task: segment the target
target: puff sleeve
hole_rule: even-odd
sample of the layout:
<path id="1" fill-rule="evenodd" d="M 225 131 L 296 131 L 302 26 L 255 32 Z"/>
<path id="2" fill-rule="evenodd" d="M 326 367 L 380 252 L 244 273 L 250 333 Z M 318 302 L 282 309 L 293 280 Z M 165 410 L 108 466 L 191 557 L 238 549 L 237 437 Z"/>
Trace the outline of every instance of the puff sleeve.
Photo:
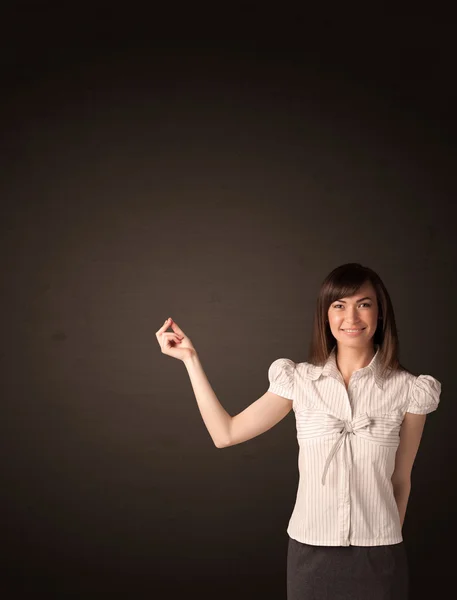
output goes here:
<path id="1" fill-rule="evenodd" d="M 274 361 L 269 368 L 268 377 L 270 384 L 268 390 L 269 391 L 293 401 L 294 397 L 294 387 L 295 371 L 296 365 L 291 359 L 281 358 Z"/>
<path id="2" fill-rule="evenodd" d="M 407 412 L 418 414 L 427 414 L 437 409 L 440 400 L 441 388 L 441 383 L 436 379 L 429 375 L 419 375 L 413 383 L 410 391 L 410 395 L 407 407 Z"/>

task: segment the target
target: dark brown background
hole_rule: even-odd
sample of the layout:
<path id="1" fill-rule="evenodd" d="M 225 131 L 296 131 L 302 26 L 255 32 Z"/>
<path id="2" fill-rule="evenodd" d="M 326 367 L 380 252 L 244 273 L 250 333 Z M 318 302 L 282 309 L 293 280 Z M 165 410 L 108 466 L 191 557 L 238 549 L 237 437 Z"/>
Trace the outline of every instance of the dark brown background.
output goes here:
<path id="1" fill-rule="evenodd" d="M 403 364 L 415 372 L 432 374 L 443 383 L 442 404 L 429 418 L 413 473 L 413 486 L 403 532 L 411 569 L 413 598 L 428 597 L 455 579 L 447 545 L 455 536 L 454 450 L 456 237 L 453 209 L 455 170 L 455 103 L 451 32 L 445 19 L 411 17 L 395 22 L 366 19 L 361 27 L 344 28 L 338 15 L 320 22 L 283 12 L 284 23 L 273 13 L 259 20 L 255 10 L 234 18 L 225 13 L 178 15 L 139 14 L 129 4 L 121 10 L 43 5 L 39 10 L 18 4 L 4 13 L 1 171 L 2 223 L 2 479 L 1 483 L 2 587 L 10 598 L 30 598 L 41 592 L 49 598 L 181 598 L 183 593 L 199 598 L 285 598 L 286 530 L 299 481 L 293 412 L 273 430 L 240 446 L 216 450 L 201 419 L 184 365 L 161 354 L 154 333 L 170 315 L 192 339 L 219 400 L 234 415 L 268 390 L 267 369 L 277 357 L 306 360 L 316 295 L 324 275 L 343 262 L 356 261 L 376 269 L 389 290 L 396 312 Z M 201 28 L 186 29 L 192 18 Z M 244 27 L 238 36 L 231 25 Z"/>

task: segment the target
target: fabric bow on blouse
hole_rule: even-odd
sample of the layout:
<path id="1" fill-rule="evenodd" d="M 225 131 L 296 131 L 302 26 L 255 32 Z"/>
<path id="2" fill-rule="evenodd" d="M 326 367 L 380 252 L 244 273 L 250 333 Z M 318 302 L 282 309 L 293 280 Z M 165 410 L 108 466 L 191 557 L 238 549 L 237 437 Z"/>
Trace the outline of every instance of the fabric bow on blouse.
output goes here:
<path id="1" fill-rule="evenodd" d="M 340 436 L 336 441 L 330 452 L 326 461 L 322 478 L 322 485 L 325 485 L 325 478 L 332 459 L 341 446 L 348 437 L 350 441 L 350 434 L 357 435 L 358 431 L 367 427 L 371 422 L 370 417 L 366 413 L 351 421 L 337 421 L 342 427 Z M 351 461 L 352 459 L 352 448 L 351 451 Z"/>

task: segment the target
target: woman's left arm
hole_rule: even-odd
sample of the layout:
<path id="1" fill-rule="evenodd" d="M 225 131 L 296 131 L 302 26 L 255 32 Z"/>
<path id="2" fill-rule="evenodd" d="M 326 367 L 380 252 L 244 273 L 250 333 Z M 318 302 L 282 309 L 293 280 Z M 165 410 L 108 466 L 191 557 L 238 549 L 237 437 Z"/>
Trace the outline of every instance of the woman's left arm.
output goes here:
<path id="1" fill-rule="evenodd" d="M 403 527 L 407 506 L 411 488 L 411 472 L 419 447 L 426 419 L 426 414 L 415 414 L 406 412 L 400 431 L 400 443 L 397 450 L 396 455 L 394 472 L 391 479 L 395 498 L 399 512 L 401 525 Z"/>

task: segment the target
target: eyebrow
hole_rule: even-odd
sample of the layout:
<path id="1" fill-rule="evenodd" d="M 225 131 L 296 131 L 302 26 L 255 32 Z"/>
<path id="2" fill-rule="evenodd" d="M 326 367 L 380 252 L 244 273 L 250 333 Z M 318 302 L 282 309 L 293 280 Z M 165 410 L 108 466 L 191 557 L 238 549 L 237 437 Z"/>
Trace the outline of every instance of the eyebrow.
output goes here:
<path id="1" fill-rule="evenodd" d="M 365 298 L 361 298 L 356 301 L 357 303 L 367 299 L 369 300 L 373 300 L 372 299 L 371 297 L 363 297 Z M 341 302 L 346 303 L 346 301 L 344 300 L 336 300 L 337 302 Z"/>

